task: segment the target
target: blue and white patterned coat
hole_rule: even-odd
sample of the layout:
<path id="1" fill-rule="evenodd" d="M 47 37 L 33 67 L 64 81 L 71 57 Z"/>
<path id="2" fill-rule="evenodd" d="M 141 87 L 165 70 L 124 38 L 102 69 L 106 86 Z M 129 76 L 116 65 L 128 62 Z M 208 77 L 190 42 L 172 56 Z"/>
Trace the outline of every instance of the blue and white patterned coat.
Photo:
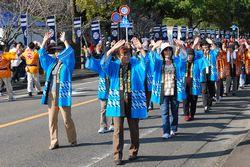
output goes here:
<path id="1" fill-rule="evenodd" d="M 85 62 L 85 67 L 90 70 L 94 71 L 99 74 L 99 78 L 98 91 L 98 99 L 105 100 L 109 99 L 108 98 L 108 89 L 106 81 L 107 76 L 106 75 L 104 71 L 102 70 L 101 65 L 101 59 L 97 59 L 92 56 L 90 56 L 89 58 L 88 56 L 86 63 Z M 104 57 L 103 55 L 102 57 Z"/>
<path id="2" fill-rule="evenodd" d="M 218 79 L 217 62 L 217 58 L 219 50 L 215 49 L 214 50 L 210 50 L 209 52 L 210 56 L 210 60 L 204 56 L 204 54 L 202 50 L 195 50 L 195 56 L 196 58 L 200 58 L 204 57 L 204 59 L 202 61 L 207 64 L 208 62 L 208 64 L 211 68 L 210 75 L 210 81 L 217 81 Z M 205 82 L 206 80 L 204 74 L 204 72 L 202 76 L 201 74 L 201 82 Z"/>
<path id="3" fill-rule="evenodd" d="M 145 58 L 146 64 L 146 68 L 147 88 L 148 91 L 152 91 L 153 76 L 154 70 L 154 62 L 155 58 L 153 57 L 156 55 L 152 54 L 153 53 L 149 51 L 149 53 L 148 51 Z"/>
<path id="4" fill-rule="evenodd" d="M 160 54 L 158 54 L 155 50 L 154 52 L 150 54 L 155 54 L 154 69 L 154 73 L 152 89 L 151 101 L 155 103 L 161 104 L 162 103 L 163 93 L 164 92 L 162 86 L 163 86 L 162 81 L 162 72 L 163 60 Z M 184 56 L 184 55 L 181 51 L 179 56 L 174 56 L 173 62 L 175 67 L 176 77 L 176 90 L 177 94 L 176 96 L 178 101 L 183 101 L 183 99 L 186 99 L 185 86 L 185 71 L 186 65 L 185 67 L 186 62 Z"/>
<path id="5" fill-rule="evenodd" d="M 131 118 L 141 118 L 139 119 L 147 118 L 148 114 L 147 113 L 146 99 L 145 90 L 144 84 L 146 75 L 145 68 L 145 62 L 144 58 L 139 58 L 133 57 L 130 59 L 131 69 L 131 88 L 132 98 L 131 103 L 132 101 L 131 112 Z M 119 60 L 112 61 L 112 56 L 110 56 L 105 62 L 103 58 L 103 60 L 101 64 L 104 72 L 109 76 L 110 81 L 110 85 L 108 101 L 106 113 L 106 116 L 113 117 L 122 117 L 126 116 L 122 114 L 120 103 L 120 78 L 119 80 L 121 61 Z"/>
<path id="6" fill-rule="evenodd" d="M 58 61 L 58 59 L 62 62 L 62 65 L 59 72 L 59 83 L 58 106 L 60 107 L 71 106 L 72 104 L 71 96 L 72 94 L 72 74 L 74 70 L 75 62 L 74 49 L 73 51 L 72 47 L 69 47 L 65 49 L 60 53 L 59 52 L 58 58 L 52 57 L 47 54 L 45 49 L 41 48 L 39 51 L 39 57 L 41 64 L 42 67 L 46 74 L 46 81 L 41 102 L 43 104 L 48 104 L 48 96 L 50 89 L 52 71 Z"/>

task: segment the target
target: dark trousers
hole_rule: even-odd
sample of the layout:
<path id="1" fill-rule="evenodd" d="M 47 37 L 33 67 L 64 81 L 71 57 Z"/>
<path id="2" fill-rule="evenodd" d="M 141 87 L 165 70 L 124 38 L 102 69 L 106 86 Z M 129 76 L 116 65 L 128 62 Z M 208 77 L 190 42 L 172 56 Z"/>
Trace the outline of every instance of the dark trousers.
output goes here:
<path id="1" fill-rule="evenodd" d="M 183 108 L 184 114 L 185 116 L 189 116 L 194 117 L 194 116 L 196 112 L 196 108 L 198 96 L 197 95 L 193 95 L 189 94 L 187 96 L 187 100 L 186 98 L 183 102 Z"/>
<path id="2" fill-rule="evenodd" d="M 206 106 L 212 106 L 212 99 L 215 95 L 215 82 L 213 81 L 206 81 L 208 82 L 203 82 L 201 83 L 202 89 L 202 98 L 204 108 Z"/>
<path id="3" fill-rule="evenodd" d="M 114 117 L 114 125 L 113 142 L 114 160 L 122 160 L 124 141 L 124 117 Z M 139 119 L 129 118 L 127 118 L 128 125 L 129 127 L 131 143 L 129 151 L 129 153 L 131 156 L 135 156 L 138 154 L 139 146 Z"/>

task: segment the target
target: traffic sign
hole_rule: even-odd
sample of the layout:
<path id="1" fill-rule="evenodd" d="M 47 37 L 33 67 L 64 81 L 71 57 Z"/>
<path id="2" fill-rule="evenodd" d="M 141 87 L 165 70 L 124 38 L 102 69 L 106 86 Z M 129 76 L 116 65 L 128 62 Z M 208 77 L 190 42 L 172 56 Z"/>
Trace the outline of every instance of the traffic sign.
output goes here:
<path id="1" fill-rule="evenodd" d="M 122 19 L 122 23 L 121 21 L 120 26 L 122 28 L 129 28 L 130 24 L 126 16 L 125 15 Z"/>
<path id="2" fill-rule="evenodd" d="M 117 23 L 121 22 L 122 17 L 121 16 L 118 12 L 113 12 L 111 16 L 111 20 L 115 23 Z"/>
<path id="3" fill-rule="evenodd" d="M 129 6 L 125 5 L 123 5 L 119 8 L 119 12 L 122 16 L 126 16 L 129 15 L 130 11 L 130 10 Z"/>

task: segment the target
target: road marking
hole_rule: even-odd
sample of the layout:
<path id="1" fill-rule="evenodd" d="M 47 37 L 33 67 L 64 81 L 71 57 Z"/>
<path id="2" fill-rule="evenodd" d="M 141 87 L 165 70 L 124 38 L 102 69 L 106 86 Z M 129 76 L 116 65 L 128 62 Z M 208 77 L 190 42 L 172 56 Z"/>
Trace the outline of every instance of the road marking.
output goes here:
<path id="1" fill-rule="evenodd" d="M 40 114 L 39 114 L 28 117 L 14 121 L 8 123 L 0 124 L 0 129 L 3 128 L 11 126 L 22 123 L 32 120 L 43 117 L 49 114 L 48 113 L 48 112 Z M 98 100 L 96 97 L 95 99 L 93 99 L 86 101 L 74 104 L 73 106 L 72 104 L 72 108 L 73 108 L 83 105 L 88 104 L 94 102 Z"/>
<path id="2" fill-rule="evenodd" d="M 103 156 L 97 157 L 92 158 L 93 161 L 94 159 L 94 161 L 88 164 L 79 166 L 80 167 L 88 167 L 92 166 L 106 158 L 113 154 L 113 151 L 109 151 L 108 153 L 101 155 Z M 148 135 L 158 130 L 159 129 L 161 128 L 152 128 L 154 129 L 146 130 L 144 133 L 140 134 L 140 138 L 143 138 Z M 128 144 L 124 144 L 124 148 L 127 147 L 131 146 Z"/>

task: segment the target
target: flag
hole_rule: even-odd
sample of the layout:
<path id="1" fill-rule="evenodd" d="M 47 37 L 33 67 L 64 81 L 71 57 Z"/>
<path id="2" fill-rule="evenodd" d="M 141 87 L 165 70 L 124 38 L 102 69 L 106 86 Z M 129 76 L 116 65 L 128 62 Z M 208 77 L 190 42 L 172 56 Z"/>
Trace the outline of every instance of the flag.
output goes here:
<path id="1" fill-rule="evenodd" d="M 182 26 L 181 29 L 181 35 L 180 39 L 183 41 L 187 40 L 186 39 L 187 29 L 185 26 Z"/>
<path id="2" fill-rule="evenodd" d="M 116 42 L 118 39 L 119 34 L 118 29 L 118 23 L 113 23 L 112 21 L 111 26 L 111 41 L 115 40 Z"/>
<path id="3" fill-rule="evenodd" d="M 204 29 L 200 29 L 200 38 L 203 39 L 204 39 L 206 34 L 205 35 L 205 30 Z"/>
<path id="4" fill-rule="evenodd" d="M 191 26 L 188 31 L 188 39 L 193 39 L 193 28 Z"/>
<path id="5" fill-rule="evenodd" d="M 175 25 L 173 28 L 172 35 L 172 39 L 178 39 L 178 26 Z"/>
<path id="6" fill-rule="evenodd" d="M 226 39 L 230 39 L 230 31 L 226 31 L 225 33 L 225 37 Z"/>
<path id="7" fill-rule="evenodd" d="M 220 37 L 222 38 L 226 37 L 224 35 L 224 30 L 221 30 L 220 33 Z"/>
<path id="8" fill-rule="evenodd" d="M 99 20 L 94 20 L 96 21 L 92 21 L 91 26 L 92 42 L 93 40 L 94 45 L 97 45 L 101 39 L 101 37 L 100 24 Z"/>
<path id="9" fill-rule="evenodd" d="M 154 40 L 156 41 L 161 39 L 161 25 L 157 25 L 159 26 L 154 26 L 153 30 L 154 34 Z"/>
<path id="10" fill-rule="evenodd" d="M 28 35 L 28 19 L 27 14 L 21 14 L 20 20 L 21 22 L 21 27 L 23 34 L 24 41 L 24 45 L 27 46 L 28 45 L 27 41 L 28 43 L 27 39 Z"/>
<path id="11" fill-rule="evenodd" d="M 164 41 L 168 41 L 168 35 L 167 26 L 165 25 L 161 27 L 162 33 L 162 40 Z"/>
<path id="12" fill-rule="evenodd" d="M 76 42 L 79 43 L 81 42 L 81 38 L 82 34 L 81 29 L 82 25 L 81 20 L 82 22 L 81 17 L 76 17 L 78 18 L 74 18 L 74 23 L 73 21 L 74 27 L 74 29 L 76 37 Z"/>
<path id="13" fill-rule="evenodd" d="M 208 29 L 207 28 L 206 33 L 207 38 L 211 38 L 211 31 L 212 30 Z"/>
<path id="14" fill-rule="evenodd" d="M 211 29 L 211 39 L 215 39 L 215 30 L 213 29 Z"/>
<path id="15" fill-rule="evenodd" d="M 134 35 L 133 28 L 133 22 L 129 22 L 128 33 L 128 39 L 131 40 L 132 39 Z"/>
<path id="16" fill-rule="evenodd" d="M 55 41 L 56 42 L 57 42 L 57 38 L 56 23 L 56 17 L 54 16 L 51 16 L 47 17 L 47 26 L 49 27 L 49 31 L 51 34 L 51 39 Z"/>

